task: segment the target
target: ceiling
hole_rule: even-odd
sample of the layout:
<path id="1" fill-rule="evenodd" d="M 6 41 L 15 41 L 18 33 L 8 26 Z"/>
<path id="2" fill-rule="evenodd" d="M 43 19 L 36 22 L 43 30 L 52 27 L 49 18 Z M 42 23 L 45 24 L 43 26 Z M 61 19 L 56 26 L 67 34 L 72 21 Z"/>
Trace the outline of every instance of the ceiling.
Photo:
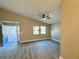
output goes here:
<path id="1" fill-rule="evenodd" d="M 4 8 L 8 10 L 22 15 L 33 18 L 34 19 L 47 23 L 51 24 L 57 22 L 59 22 L 59 13 L 60 15 L 59 11 L 60 7 L 59 9 L 61 0 L 0 0 L 0 7 Z M 51 19 L 43 21 L 39 16 L 40 14 L 47 13 L 47 12 L 51 14 L 53 17 Z"/>

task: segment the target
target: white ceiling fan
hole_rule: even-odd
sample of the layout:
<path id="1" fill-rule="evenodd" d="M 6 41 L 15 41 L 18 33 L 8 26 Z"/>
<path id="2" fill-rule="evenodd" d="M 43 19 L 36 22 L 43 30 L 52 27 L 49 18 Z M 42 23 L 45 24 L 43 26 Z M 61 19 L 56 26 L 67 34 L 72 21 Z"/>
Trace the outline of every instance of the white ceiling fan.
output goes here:
<path id="1" fill-rule="evenodd" d="M 47 12 L 49 13 L 44 13 L 39 15 L 39 18 L 45 21 L 46 20 L 50 20 L 53 16 L 52 17 L 51 13 Z"/>

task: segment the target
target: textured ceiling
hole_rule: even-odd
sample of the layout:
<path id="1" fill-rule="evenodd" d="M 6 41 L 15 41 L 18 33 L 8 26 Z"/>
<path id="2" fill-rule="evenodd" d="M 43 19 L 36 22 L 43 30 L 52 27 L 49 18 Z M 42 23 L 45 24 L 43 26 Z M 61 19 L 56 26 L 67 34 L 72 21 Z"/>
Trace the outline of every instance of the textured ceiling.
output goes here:
<path id="1" fill-rule="evenodd" d="M 51 24 L 59 21 L 59 16 L 60 12 L 59 14 L 59 8 L 61 0 L 0 0 L 0 7 L 4 8 L 8 10 L 22 15 L 33 18 L 37 20 L 45 22 Z M 53 17 L 51 19 L 44 21 L 41 19 L 40 19 L 39 15 L 45 13 L 46 13 L 49 12 Z"/>

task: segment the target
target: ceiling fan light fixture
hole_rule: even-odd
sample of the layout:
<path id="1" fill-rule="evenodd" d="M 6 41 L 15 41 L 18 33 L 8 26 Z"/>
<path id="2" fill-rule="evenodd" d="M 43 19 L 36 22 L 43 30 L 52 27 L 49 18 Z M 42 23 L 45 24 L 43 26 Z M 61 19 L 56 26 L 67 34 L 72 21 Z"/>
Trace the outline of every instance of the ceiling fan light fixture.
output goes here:
<path id="1" fill-rule="evenodd" d="M 42 21 L 49 20 L 53 17 L 50 13 L 49 13 L 45 13 L 38 16 L 40 16 L 40 19 L 44 20 Z"/>
<path id="2" fill-rule="evenodd" d="M 44 18 L 42 18 L 43 21 L 44 19 L 44 21 L 48 19 Z"/>

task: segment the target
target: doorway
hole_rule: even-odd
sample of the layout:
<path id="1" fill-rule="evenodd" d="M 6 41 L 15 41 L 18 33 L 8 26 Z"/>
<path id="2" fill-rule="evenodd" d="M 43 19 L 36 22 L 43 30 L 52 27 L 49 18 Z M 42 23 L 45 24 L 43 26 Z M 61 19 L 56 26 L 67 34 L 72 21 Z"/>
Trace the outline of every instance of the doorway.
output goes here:
<path id="1" fill-rule="evenodd" d="M 13 22 L 5 21 L 7 22 L 2 22 L 2 28 L 3 40 L 3 45 L 5 45 L 12 42 L 19 42 L 20 41 L 20 37 L 19 32 L 20 34 L 19 29 L 19 23 L 17 22 Z"/>

